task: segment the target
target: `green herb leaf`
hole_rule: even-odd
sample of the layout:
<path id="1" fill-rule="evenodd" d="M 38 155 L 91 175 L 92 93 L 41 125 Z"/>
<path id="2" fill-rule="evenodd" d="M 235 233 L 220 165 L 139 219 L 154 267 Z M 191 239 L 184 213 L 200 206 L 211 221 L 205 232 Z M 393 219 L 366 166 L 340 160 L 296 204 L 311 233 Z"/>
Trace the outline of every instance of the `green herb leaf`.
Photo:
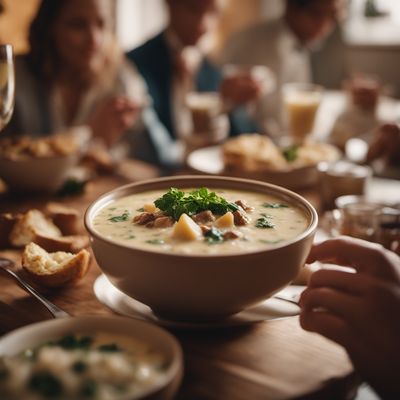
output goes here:
<path id="1" fill-rule="evenodd" d="M 55 377 L 50 373 L 46 371 L 39 371 L 34 373 L 30 379 L 28 384 L 30 389 L 45 398 L 55 398 L 60 397 L 63 392 L 63 387 L 61 382 Z"/>
<path id="2" fill-rule="evenodd" d="M 213 214 L 222 215 L 229 211 L 236 211 L 240 208 L 235 204 L 229 202 L 215 193 L 208 190 L 208 189 L 204 187 L 199 189 L 186 193 L 175 188 L 170 188 L 169 191 L 160 198 L 155 201 L 155 205 L 167 215 L 170 216 L 177 221 L 182 214 L 185 213 L 190 216 L 209 209 Z"/>
<path id="3" fill-rule="evenodd" d="M 130 215 L 128 212 L 124 212 L 122 215 L 114 216 L 110 218 L 109 217 L 109 221 L 114 222 L 118 222 L 127 221 L 129 219 Z"/>
<path id="4" fill-rule="evenodd" d="M 80 360 L 78 360 L 73 363 L 71 367 L 72 371 L 76 373 L 76 374 L 80 374 L 84 372 L 87 368 L 87 364 L 84 362 Z"/>
<path id="5" fill-rule="evenodd" d="M 267 228 L 273 228 L 276 226 L 270 220 L 265 217 L 262 217 L 257 219 L 255 226 L 258 228 L 266 229 Z"/>
<path id="6" fill-rule="evenodd" d="M 97 385 L 95 381 L 91 379 L 88 379 L 84 381 L 80 389 L 80 393 L 83 397 L 92 398 L 96 395 L 97 389 Z"/>
<path id="7" fill-rule="evenodd" d="M 289 163 L 294 161 L 298 158 L 298 154 L 299 146 L 297 145 L 293 145 L 282 150 L 282 154 L 284 157 Z"/>
<path id="8" fill-rule="evenodd" d="M 277 203 L 264 203 L 262 206 L 266 208 L 278 209 L 281 208 L 289 208 L 289 206 L 285 204 Z"/>
<path id="9" fill-rule="evenodd" d="M 82 194 L 88 181 L 84 181 L 73 178 L 68 178 L 64 183 L 57 193 L 60 197 Z"/>
<path id="10" fill-rule="evenodd" d="M 221 231 L 214 227 L 211 228 L 211 229 L 204 234 L 205 238 L 206 241 L 210 244 L 215 244 L 220 243 L 224 241 L 223 235 Z"/>
<path id="11" fill-rule="evenodd" d="M 55 342 L 50 342 L 49 345 L 54 345 L 59 346 L 66 350 L 84 349 L 88 349 L 91 345 L 93 340 L 90 336 L 84 336 L 80 338 L 77 337 L 73 335 L 67 335 Z"/>
<path id="12" fill-rule="evenodd" d="M 161 245 L 165 243 L 164 240 L 160 239 L 149 239 L 151 240 L 147 240 L 146 243 L 156 245 Z"/>
<path id="13" fill-rule="evenodd" d="M 113 343 L 109 343 L 111 344 L 104 344 L 99 346 L 98 349 L 99 351 L 104 352 L 116 352 L 120 351 L 120 349 L 117 344 Z"/>

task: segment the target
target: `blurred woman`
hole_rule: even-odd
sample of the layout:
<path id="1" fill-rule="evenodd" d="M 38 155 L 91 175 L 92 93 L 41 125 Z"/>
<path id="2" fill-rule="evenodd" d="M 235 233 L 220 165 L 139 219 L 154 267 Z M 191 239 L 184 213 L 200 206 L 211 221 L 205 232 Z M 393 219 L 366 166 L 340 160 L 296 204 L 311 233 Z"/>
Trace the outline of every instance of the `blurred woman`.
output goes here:
<path id="1" fill-rule="evenodd" d="M 16 58 L 16 73 L 17 87 L 14 117 L 7 129 L 8 134 L 26 134 L 39 136 L 48 135 L 72 126 L 86 125 L 91 128 L 93 136 L 101 138 L 108 147 L 116 143 L 123 133 L 137 121 L 139 104 L 144 102 L 145 88 L 133 69 L 124 61 L 122 52 L 118 49 L 113 31 L 113 10 L 114 2 L 110 0 L 42 0 L 37 13 L 30 26 L 29 35 L 30 53 Z"/>

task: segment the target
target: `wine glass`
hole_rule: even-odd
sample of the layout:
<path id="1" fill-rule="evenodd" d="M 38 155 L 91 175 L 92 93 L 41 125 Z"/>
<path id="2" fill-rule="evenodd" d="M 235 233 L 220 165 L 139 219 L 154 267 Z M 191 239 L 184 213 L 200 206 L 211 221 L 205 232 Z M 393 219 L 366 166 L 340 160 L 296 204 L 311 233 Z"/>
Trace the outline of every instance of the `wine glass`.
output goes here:
<path id="1" fill-rule="evenodd" d="M 14 109 L 15 91 L 15 77 L 13 55 L 13 51 L 12 46 L 8 44 L 3 44 L 5 45 L 0 45 L 0 130 L 1 132 L 10 120 Z"/>

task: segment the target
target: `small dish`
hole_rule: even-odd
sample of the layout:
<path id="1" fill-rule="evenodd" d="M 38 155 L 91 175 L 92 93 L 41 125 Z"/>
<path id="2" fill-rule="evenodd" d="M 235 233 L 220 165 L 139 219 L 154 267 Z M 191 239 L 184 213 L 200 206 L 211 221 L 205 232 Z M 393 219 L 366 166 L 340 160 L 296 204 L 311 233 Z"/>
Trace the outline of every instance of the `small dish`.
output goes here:
<path id="1" fill-rule="evenodd" d="M 222 147 L 218 145 L 197 149 L 190 153 L 187 158 L 187 163 L 189 167 L 198 172 L 213 175 L 224 175 L 251 179 L 255 179 L 285 187 L 291 189 L 295 189 L 312 186 L 316 184 L 318 180 L 318 172 L 316 166 L 307 166 L 281 171 L 255 172 L 250 172 L 234 170 L 225 170 L 222 155 Z"/>
<path id="2" fill-rule="evenodd" d="M 112 397 L 120 400 L 147 399 L 172 399 L 180 383 L 183 372 L 183 359 L 181 347 L 173 336 L 161 328 L 143 321 L 113 316 L 84 316 L 82 317 L 73 317 L 50 320 L 29 325 L 18 329 L 0 338 L 0 356 L 9 357 L 19 354 L 28 349 L 36 348 L 41 345 L 62 338 L 67 335 L 76 334 L 88 336 L 102 334 L 117 338 L 114 345 L 124 348 L 132 344 L 132 347 L 142 345 L 163 356 L 165 368 L 160 378 L 156 380 L 139 395 L 135 396 L 129 395 L 117 395 Z M 22 399 L 13 396 L 14 400 Z M 65 365 L 65 356 L 63 361 Z"/>
<path id="3" fill-rule="evenodd" d="M 247 325 L 268 320 L 272 320 L 290 317 L 298 315 L 300 311 L 299 307 L 286 301 L 275 298 L 271 298 L 255 306 L 249 308 L 239 313 L 225 319 L 212 322 L 188 322 L 169 320 L 161 318 L 154 314 L 150 308 L 144 304 L 125 294 L 112 285 L 105 275 L 101 274 L 96 280 L 93 287 L 95 295 L 99 301 L 117 313 L 126 316 L 133 318 L 154 322 L 159 325 L 167 328 L 188 329 L 215 329 Z M 281 295 L 287 298 L 292 298 L 298 295 L 304 290 L 305 286 L 297 286 L 293 285 L 287 287 L 275 295 Z"/>

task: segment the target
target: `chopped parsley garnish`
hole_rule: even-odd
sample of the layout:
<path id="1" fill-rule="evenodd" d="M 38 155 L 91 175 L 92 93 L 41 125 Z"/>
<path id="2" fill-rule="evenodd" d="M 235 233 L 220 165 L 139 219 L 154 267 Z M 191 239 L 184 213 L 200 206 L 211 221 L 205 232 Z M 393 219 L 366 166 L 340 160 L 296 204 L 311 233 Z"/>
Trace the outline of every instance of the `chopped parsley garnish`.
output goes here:
<path id="1" fill-rule="evenodd" d="M 87 364 L 80 360 L 78 360 L 73 363 L 71 367 L 72 371 L 76 373 L 76 374 L 80 374 L 84 372 L 87 368 Z"/>
<path id="2" fill-rule="evenodd" d="M 282 154 L 284 157 L 289 163 L 294 161 L 298 158 L 298 154 L 299 146 L 297 145 L 293 145 L 282 150 Z"/>
<path id="3" fill-rule="evenodd" d="M 218 196 L 215 192 L 212 192 L 205 187 L 186 193 L 176 188 L 172 188 L 160 198 L 155 201 L 155 205 L 167 215 L 172 217 L 176 222 L 183 213 L 191 216 L 200 212 L 208 210 L 217 215 L 222 215 L 229 211 L 233 212 L 238 210 L 240 208 L 235 204 L 229 202 L 222 197 Z"/>
<path id="4" fill-rule="evenodd" d="M 33 374 L 29 381 L 29 388 L 40 395 L 45 398 L 57 398 L 61 396 L 63 392 L 63 387 L 60 381 L 50 373 L 46 371 L 38 371 Z"/>
<path id="5" fill-rule="evenodd" d="M 84 381 L 80 389 L 80 393 L 83 397 L 92 398 L 96 395 L 97 389 L 97 385 L 95 381 L 91 379 L 88 379 Z"/>
<path id="6" fill-rule="evenodd" d="M 263 217 L 268 218 L 273 218 L 273 216 L 269 214 L 263 213 L 259 214 Z"/>
<path id="7" fill-rule="evenodd" d="M 214 227 L 211 228 L 211 229 L 204 234 L 205 240 L 210 244 L 215 244 L 220 243 L 224 241 L 223 234 L 221 231 Z"/>
<path id="8" fill-rule="evenodd" d="M 164 240 L 160 239 L 149 239 L 151 240 L 147 240 L 146 243 L 156 245 L 161 245 L 165 243 Z"/>
<path id="9" fill-rule="evenodd" d="M 275 226 L 269 219 L 263 216 L 263 217 L 258 218 L 255 225 L 258 228 L 266 229 L 267 228 L 274 228 Z"/>
<path id="10" fill-rule="evenodd" d="M 88 336 L 84 336 L 80 338 L 77 337 L 73 335 L 67 335 L 55 342 L 50 342 L 49 345 L 54 345 L 59 346 L 66 350 L 87 349 L 91 346 L 93 340 L 92 338 Z"/>
<path id="11" fill-rule="evenodd" d="M 110 218 L 109 217 L 109 221 L 114 222 L 120 222 L 127 221 L 130 216 L 129 212 L 125 211 L 122 215 L 114 216 Z"/>
<path id="12" fill-rule="evenodd" d="M 144 212 L 144 208 L 142 207 L 140 208 L 139 208 L 135 211 L 140 212 Z"/>
<path id="13" fill-rule="evenodd" d="M 264 203 L 262 206 L 266 208 L 278 209 L 281 208 L 288 208 L 290 207 L 286 204 L 278 203 Z"/>
<path id="14" fill-rule="evenodd" d="M 62 197 L 75 195 L 82 194 L 84 191 L 87 181 L 84 181 L 73 178 L 68 178 L 64 183 L 58 191 L 57 194 Z"/>
<path id="15" fill-rule="evenodd" d="M 117 344 L 113 343 L 109 343 L 111 344 L 104 344 L 98 347 L 98 350 L 102 352 L 116 352 L 120 351 L 120 349 Z"/>

